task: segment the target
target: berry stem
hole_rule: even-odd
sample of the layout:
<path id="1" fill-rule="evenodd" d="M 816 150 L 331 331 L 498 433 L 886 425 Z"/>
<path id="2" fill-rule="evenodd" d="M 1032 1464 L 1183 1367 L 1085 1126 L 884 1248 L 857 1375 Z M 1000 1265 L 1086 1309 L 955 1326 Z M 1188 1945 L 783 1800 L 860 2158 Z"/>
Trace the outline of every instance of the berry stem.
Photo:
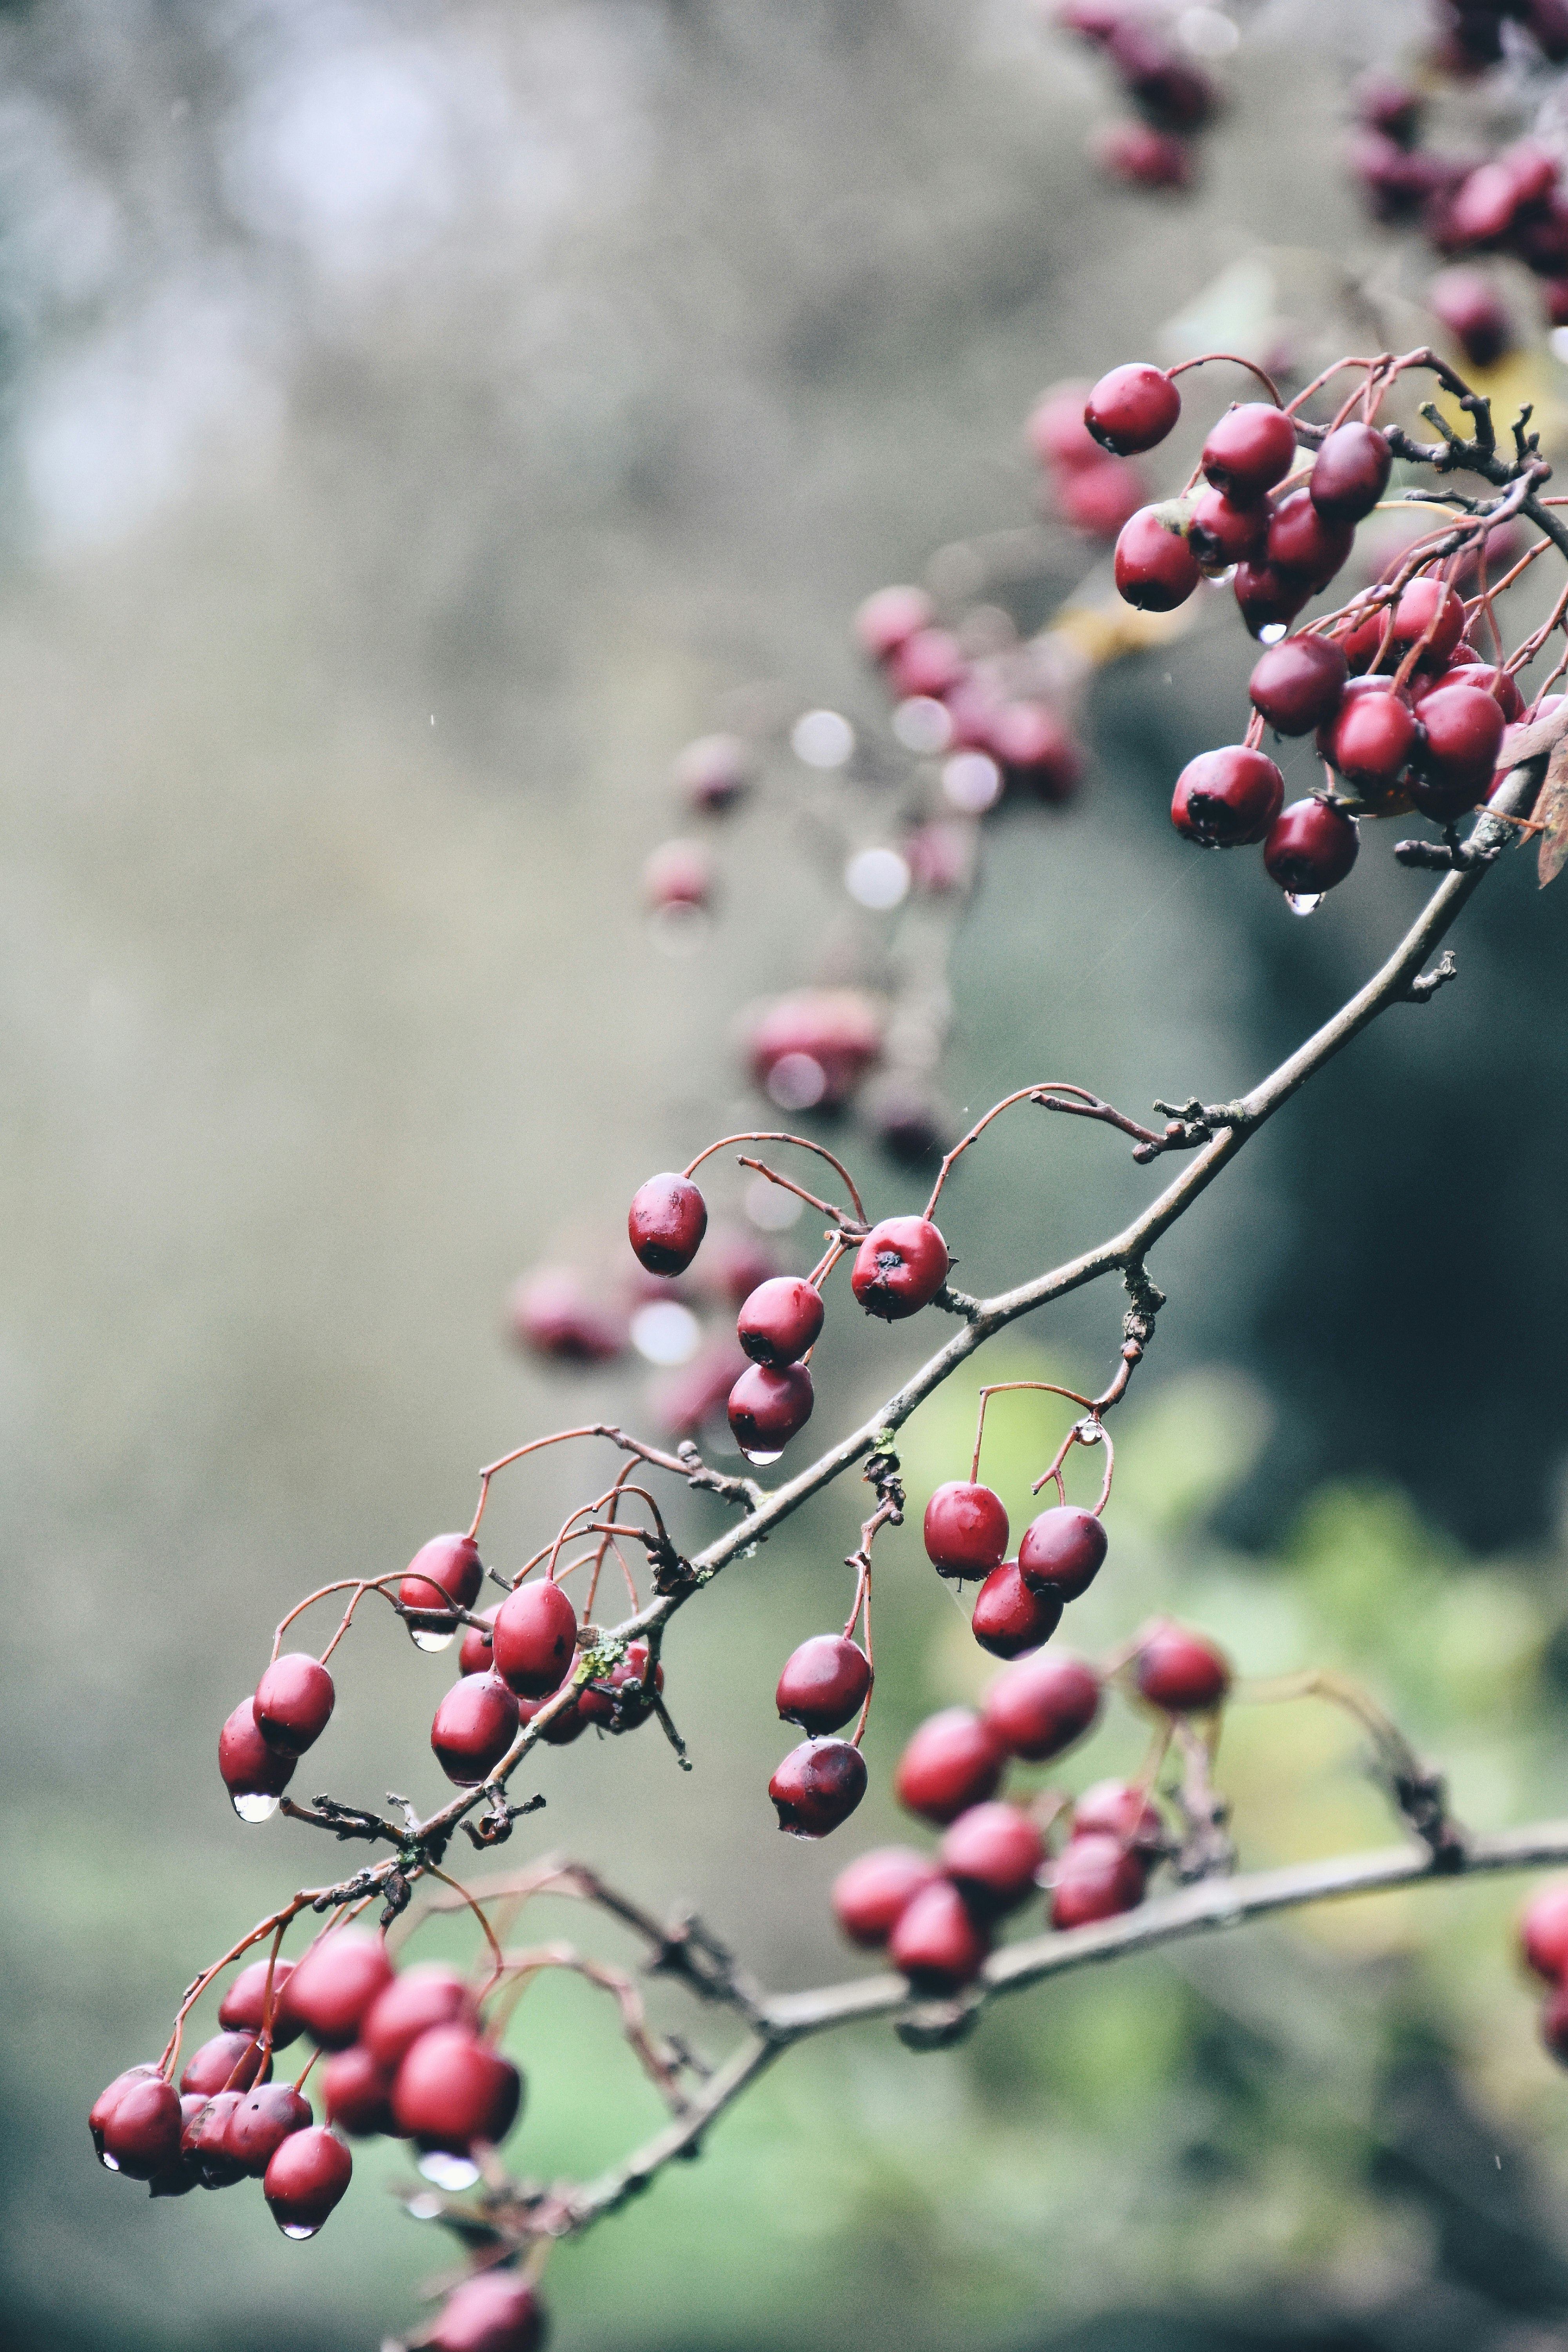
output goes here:
<path id="1" fill-rule="evenodd" d="M 823 1145 L 786 1131 L 749 1131 L 724 1138 L 704 1149 L 682 1172 L 689 1181 L 706 1159 L 732 1144 L 746 1142 L 783 1142 L 811 1151 L 827 1161 L 845 1182 L 854 1205 L 856 1217 L 863 1226 L 868 1222 L 855 1181 L 841 1161 Z M 759 1169 L 757 1161 L 742 1158 L 739 1164 Z M 776 1182 L 786 1181 L 766 1170 L 759 1170 Z M 837 1215 L 840 1213 L 830 1209 L 826 1213 Z M 802 1195 L 809 1201 L 813 1196 Z"/>
<path id="2" fill-rule="evenodd" d="M 1217 352 L 1206 353 L 1181 362 L 1165 372 L 1172 382 L 1183 373 L 1207 363 L 1221 362 L 1237 364 L 1247 370 L 1265 386 L 1272 403 L 1277 408 L 1284 405 L 1279 393 L 1271 377 L 1258 364 L 1239 354 Z"/>

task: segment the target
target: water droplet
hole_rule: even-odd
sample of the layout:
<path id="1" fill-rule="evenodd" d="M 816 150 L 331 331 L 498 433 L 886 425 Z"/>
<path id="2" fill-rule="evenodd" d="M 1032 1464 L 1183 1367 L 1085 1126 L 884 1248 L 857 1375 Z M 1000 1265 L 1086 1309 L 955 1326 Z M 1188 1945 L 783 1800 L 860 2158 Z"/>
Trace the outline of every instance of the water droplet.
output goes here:
<path id="1" fill-rule="evenodd" d="M 1279 643 L 1288 633 L 1288 624 L 1282 623 L 1268 624 L 1258 631 L 1258 641 L 1266 646 Z"/>
<path id="2" fill-rule="evenodd" d="M 112 2173 L 118 2173 L 121 2168 L 117 2159 L 106 2150 L 100 2150 L 100 2161 L 103 2168 Z"/>
<path id="3" fill-rule="evenodd" d="M 438 2197 L 426 2194 L 411 2196 L 406 2201 L 405 2210 L 412 2218 L 423 2221 L 438 2219 L 444 2209 L 442 2200 Z"/>
<path id="4" fill-rule="evenodd" d="M 479 2177 L 479 2167 L 468 2158 L 445 2150 L 433 2150 L 421 2155 L 417 2160 L 417 2170 L 439 2188 L 451 2194 L 470 2187 Z"/>
<path id="5" fill-rule="evenodd" d="M 1286 893 L 1285 904 L 1295 916 L 1305 917 L 1314 912 L 1322 904 L 1323 893 Z"/>
<path id="6" fill-rule="evenodd" d="M 294 2241 L 306 2241 L 319 2233 L 321 2223 L 283 2223 L 281 2227 L 283 2236 Z"/>
<path id="7" fill-rule="evenodd" d="M 280 1796 L 254 1792 L 234 1794 L 231 1800 L 235 1812 L 244 1822 L 255 1824 L 268 1820 L 279 1811 Z"/>
<path id="8" fill-rule="evenodd" d="M 456 1626 L 450 1632 L 421 1627 L 410 1627 L 411 1638 L 415 1645 L 423 1652 L 435 1654 L 446 1650 L 456 1638 Z"/>
<path id="9" fill-rule="evenodd" d="M 744 1458 L 753 1465 L 765 1466 L 778 1462 L 782 1457 L 783 1448 L 773 1451 L 753 1451 L 742 1447 L 741 1450 Z"/>

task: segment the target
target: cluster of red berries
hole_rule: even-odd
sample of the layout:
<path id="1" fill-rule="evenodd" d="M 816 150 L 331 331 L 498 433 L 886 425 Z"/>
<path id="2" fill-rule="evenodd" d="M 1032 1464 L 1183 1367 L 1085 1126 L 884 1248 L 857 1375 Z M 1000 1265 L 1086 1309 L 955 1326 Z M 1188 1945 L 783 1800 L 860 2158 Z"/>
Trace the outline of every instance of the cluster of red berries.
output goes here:
<path id="1" fill-rule="evenodd" d="M 979 1713 L 959 1706 L 927 1718 L 906 1745 L 894 1786 L 904 1808 L 945 1832 L 934 1857 L 904 1846 L 876 1849 L 849 1864 L 835 1883 L 832 1906 L 845 1935 L 862 1948 L 884 1949 L 918 1992 L 952 1993 L 980 1973 L 1000 1921 L 1046 1887 L 1051 1926 L 1068 1930 L 1129 1911 L 1142 1902 L 1151 1869 L 1172 1850 L 1172 1840 L 1147 1788 L 1103 1781 L 1070 1803 L 1048 1795 L 1031 1806 L 997 1798 L 1010 1759 L 1039 1764 L 1058 1759 L 1095 1726 L 1102 1705 L 1104 1676 L 1079 1657 L 1055 1654 L 1021 1658 L 996 1678 Z M 1203 1637 L 1169 1622 L 1150 1629 L 1131 1660 L 1137 1692 L 1148 1705 L 1172 1715 L 1211 1715 L 1229 1694 L 1230 1668 L 1223 1654 Z M 1041 1821 L 1063 1820 L 1068 1832 L 1059 1853 L 1051 1852 Z"/>
<path id="2" fill-rule="evenodd" d="M 996 1655 L 1012 1659 L 1046 1643 L 1058 1625 L 1065 1605 L 1087 1591 L 1107 1555 L 1107 1537 L 1098 1514 L 1060 1503 L 1038 1514 L 1026 1529 L 1015 1559 L 1005 1558 L 1010 1533 L 1007 1510 L 994 1490 L 972 1479 L 945 1482 L 934 1491 L 924 1514 L 923 1538 L 927 1554 L 939 1575 L 955 1581 L 982 1579 L 972 1618 L 972 1630 L 979 1645 Z"/>
<path id="3" fill-rule="evenodd" d="M 1054 511 L 1079 530 L 1096 538 L 1113 539 L 1146 499 L 1147 489 L 1142 471 L 1134 459 L 1115 456 L 1096 441 L 1084 424 L 1083 409 L 1091 387 L 1088 383 L 1068 382 L 1052 387 L 1041 396 L 1029 416 L 1025 430 L 1031 451 L 1041 467 L 1047 511 Z"/>
<path id="4" fill-rule="evenodd" d="M 1192 182 L 1194 136 L 1212 124 L 1220 109 L 1220 93 L 1214 79 L 1198 66 L 1172 30 L 1161 26 L 1148 7 L 1125 0 L 1058 0 L 1057 21 L 1065 29 L 1077 34 L 1107 59 L 1136 114 L 1107 128 L 1094 141 L 1095 158 L 1110 176 L 1130 185 L 1149 189 L 1185 189 Z"/>
<path id="5" fill-rule="evenodd" d="M 161 2064 L 134 2066 L 110 2083 L 91 2108 L 89 2126 L 100 2162 L 165 2198 L 258 2177 L 278 2226 L 291 2239 L 314 2237 L 346 2191 L 353 2167 L 344 2138 L 384 2134 L 407 2139 L 419 2152 L 420 2169 L 448 2189 L 478 2179 L 479 2154 L 503 2141 L 519 2115 L 523 2089 L 521 2073 L 486 2037 L 474 1989 L 452 1969 L 436 1962 L 395 1973 L 382 1937 L 350 1927 L 330 1928 L 296 1962 L 261 1958 L 240 1969 L 219 2007 L 220 2032 L 194 2053 L 175 2086 Z M 534 2352 L 542 2340 L 543 2319 L 534 2291 L 510 2274 L 490 2272 L 458 2287 L 423 2341 L 441 2352 Z M 331 2127 L 316 2126 L 301 2084 L 271 2082 L 271 2056 L 304 2033 L 325 2058 L 321 2092 Z"/>

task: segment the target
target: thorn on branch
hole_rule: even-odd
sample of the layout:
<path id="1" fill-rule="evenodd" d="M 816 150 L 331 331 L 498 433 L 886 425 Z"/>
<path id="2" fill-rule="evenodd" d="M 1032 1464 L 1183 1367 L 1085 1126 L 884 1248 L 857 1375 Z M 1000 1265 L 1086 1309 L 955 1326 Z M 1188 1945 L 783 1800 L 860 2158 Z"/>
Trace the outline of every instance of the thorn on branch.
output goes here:
<path id="1" fill-rule="evenodd" d="M 279 1809 L 284 1816 L 329 1830 L 341 1841 L 360 1839 L 369 1842 L 384 1841 L 399 1847 L 405 1843 L 405 1832 L 369 1811 L 341 1804 L 325 1793 L 315 1795 L 311 1807 L 303 1806 L 285 1797 Z"/>
<path id="2" fill-rule="evenodd" d="M 1457 858 L 1453 846 L 1446 843 L 1437 843 L 1423 838 L 1412 838 L 1396 843 L 1393 851 L 1396 862 L 1408 868 L 1441 871 L 1460 870 L 1468 862 L 1468 855 L 1462 852 Z"/>
<path id="3" fill-rule="evenodd" d="M 1428 974 L 1415 976 L 1407 989 L 1405 1001 L 1418 1004 L 1426 1003 L 1442 986 L 1458 976 L 1458 961 L 1451 950 L 1445 950 L 1437 963 Z"/>

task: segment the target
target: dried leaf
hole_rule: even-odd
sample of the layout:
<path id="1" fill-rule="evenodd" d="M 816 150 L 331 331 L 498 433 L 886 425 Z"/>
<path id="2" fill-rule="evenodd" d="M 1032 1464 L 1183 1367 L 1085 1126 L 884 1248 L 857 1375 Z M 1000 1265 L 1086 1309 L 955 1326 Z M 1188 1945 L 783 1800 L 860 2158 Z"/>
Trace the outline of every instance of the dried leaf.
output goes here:
<path id="1" fill-rule="evenodd" d="M 1563 738 L 1552 750 L 1545 777 L 1532 814 L 1542 828 L 1538 864 L 1539 886 L 1543 888 L 1556 877 L 1568 857 L 1568 737 Z"/>

